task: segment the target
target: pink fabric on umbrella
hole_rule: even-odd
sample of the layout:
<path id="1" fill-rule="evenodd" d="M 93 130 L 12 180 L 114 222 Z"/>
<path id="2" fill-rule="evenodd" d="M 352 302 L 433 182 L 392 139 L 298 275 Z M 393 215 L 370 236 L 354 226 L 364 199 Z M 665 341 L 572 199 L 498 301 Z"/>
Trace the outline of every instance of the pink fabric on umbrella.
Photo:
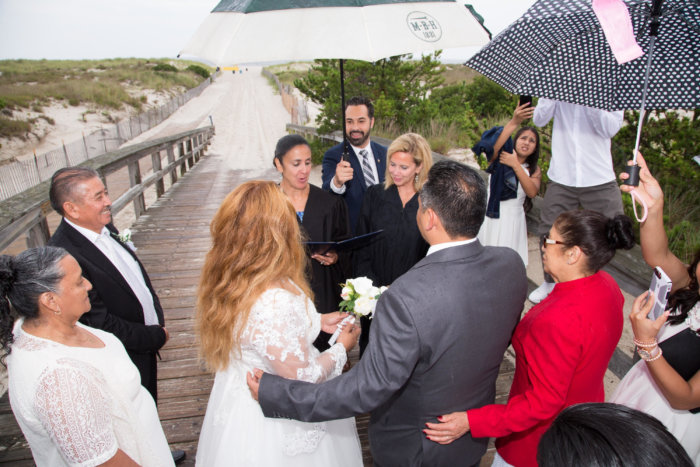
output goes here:
<path id="1" fill-rule="evenodd" d="M 602 28 L 607 41 L 618 63 L 622 64 L 642 56 L 644 53 L 636 41 L 629 12 L 622 0 L 593 0 L 592 8 Z"/>

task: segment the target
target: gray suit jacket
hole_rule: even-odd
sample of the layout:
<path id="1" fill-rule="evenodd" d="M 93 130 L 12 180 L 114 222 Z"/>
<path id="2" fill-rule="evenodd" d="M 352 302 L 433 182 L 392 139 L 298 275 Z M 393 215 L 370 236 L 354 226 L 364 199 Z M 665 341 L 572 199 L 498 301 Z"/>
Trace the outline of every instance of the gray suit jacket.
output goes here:
<path id="1" fill-rule="evenodd" d="M 440 445 L 426 439 L 422 431 L 428 421 L 436 422 L 436 416 L 494 403 L 495 383 L 503 356 L 523 307 L 527 286 L 525 268 L 518 254 L 509 248 L 485 247 L 477 241 L 466 245 L 448 248 L 429 255 L 393 283 L 378 302 L 368 347 L 362 359 L 348 372 L 323 384 L 316 385 L 265 374 L 261 380 L 259 398 L 264 414 L 269 417 L 316 421 L 350 417 L 371 411 L 370 442 L 376 466 L 444 466 L 471 465 L 479 461 L 486 449 L 488 439 L 474 439 L 468 434 L 448 445 Z"/>

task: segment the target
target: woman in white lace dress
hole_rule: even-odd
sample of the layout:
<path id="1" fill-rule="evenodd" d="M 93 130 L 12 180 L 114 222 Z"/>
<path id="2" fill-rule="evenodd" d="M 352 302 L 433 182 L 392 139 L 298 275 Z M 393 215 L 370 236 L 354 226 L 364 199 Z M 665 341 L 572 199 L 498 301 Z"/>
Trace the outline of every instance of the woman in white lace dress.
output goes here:
<path id="1" fill-rule="evenodd" d="M 308 282 L 304 274 L 306 257 L 294 208 L 273 182 L 254 181 L 243 184 L 227 196 L 211 224 L 212 248 L 206 258 L 199 286 L 196 322 L 202 353 L 209 368 L 217 372 L 198 444 L 197 465 L 205 467 L 228 466 L 362 466 L 362 457 L 354 419 L 317 423 L 265 418 L 258 404 L 250 395 L 245 374 L 258 367 L 270 373 L 311 382 L 320 382 L 339 375 L 347 359 L 347 353 L 357 342 L 359 331 L 354 325 L 344 328 L 336 344 L 320 354 L 312 345 L 320 330 L 333 333 L 344 315 L 338 313 L 319 314 L 315 311 Z"/>
<path id="2" fill-rule="evenodd" d="M 158 416 L 153 398 L 140 383 L 140 376 L 120 341 L 111 334 L 82 325 L 77 319 L 91 308 L 88 296 L 91 285 L 84 277 L 76 260 L 61 248 L 46 247 L 28 250 L 14 257 L 0 256 L 0 342 L 8 370 L 10 403 L 16 418 L 30 446 L 37 466 L 90 466 L 105 465 L 158 467 L 174 465 Z"/>

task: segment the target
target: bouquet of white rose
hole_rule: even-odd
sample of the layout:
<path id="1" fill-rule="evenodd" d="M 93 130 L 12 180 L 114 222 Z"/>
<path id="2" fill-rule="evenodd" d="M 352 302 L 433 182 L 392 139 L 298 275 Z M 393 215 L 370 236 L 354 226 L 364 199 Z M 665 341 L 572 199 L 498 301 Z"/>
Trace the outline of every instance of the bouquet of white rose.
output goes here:
<path id="1" fill-rule="evenodd" d="M 339 324 L 338 328 L 329 340 L 329 344 L 333 345 L 337 339 L 344 325 L 348 324 L 352 324 L 361 317 L 367 317 L 371 319 L 376 307 L 377 301 L 380 295 L 388 288 L 384 286 L 380 287 L 375 287 L 370 279 L 366 277 L 360 277 L 353 279 L 348 279 L 346 283 L 342 284 L 341 298 L 344 300 L 339 303 L 340 311 L 351 314 Z"/>

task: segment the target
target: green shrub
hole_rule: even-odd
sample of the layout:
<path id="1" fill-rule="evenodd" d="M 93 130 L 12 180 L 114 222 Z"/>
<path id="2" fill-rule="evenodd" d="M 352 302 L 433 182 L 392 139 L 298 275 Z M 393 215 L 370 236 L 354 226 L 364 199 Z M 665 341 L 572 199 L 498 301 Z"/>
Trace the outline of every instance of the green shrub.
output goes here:
<path id="1" fill-rule="evenodd" d="M 208 70 L 201 66 L 197 65 L 189 65 L 186 69 L 186 70 L 194 73 L 206 79 L 210 77 L 210 73 Z"/>
<path id="2" fill-rule="evenodd" d="M 28 122 L 20 120 L 9 119 L 0 115 L 0 137 L 12 138 L 16 137 L 20 138 L 24 140 L 26 138 L 26 134 L 31 130 L 31 124 Z"/>
<path id="3" fill-rule="evenodd" d="M 322 165 L 323 156 L 327 150 L 337 144 L 337 143 L 323 139 L 317 138 L 309 138 L 308 141 L 311 149 L 312 155 L 312 165 Z"/>
<path id="4" fill-rule="evenodd" d="M 170 64 L 158 63 L 153 67 L 153 71 L 174 72 L 178 72 L 178 69 Z"/>

